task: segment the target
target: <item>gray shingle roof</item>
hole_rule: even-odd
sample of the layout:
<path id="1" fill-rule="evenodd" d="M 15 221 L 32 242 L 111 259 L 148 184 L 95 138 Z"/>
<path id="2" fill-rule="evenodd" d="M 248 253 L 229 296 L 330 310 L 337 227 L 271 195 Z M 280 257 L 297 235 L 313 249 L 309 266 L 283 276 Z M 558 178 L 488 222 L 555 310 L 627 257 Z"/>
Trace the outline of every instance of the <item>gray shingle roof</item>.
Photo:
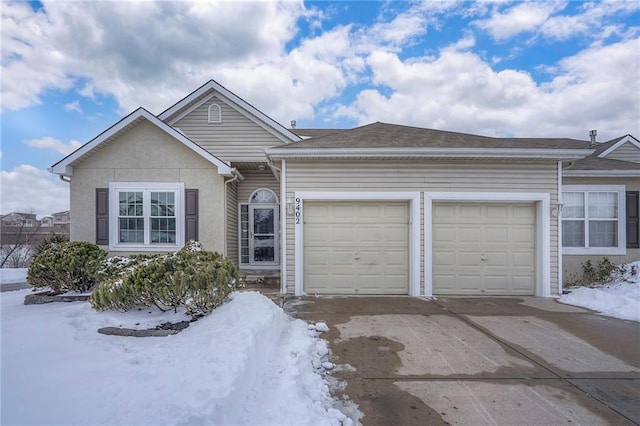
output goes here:
<path id="1" fill-rule="evenodd" d="M 421 128 L 378 122 L 348 130 L 330 129 L 325 132 L 318 129 L 309 129 L 308 134 L 313 138 L 288 144 L 282 149 L 295 148 L 299 149 L 344 148 L 495 148 L 589 149 L 589 141 L 564 138 L 500 138 Z M 304 134 L 304 129 L 293 129 L 299 135 Z"/>
<path id="2" fill-rule="evenodd" d="M 636 170 L 640 172 L 640 164 L 629 161 L 625 161 L 598 157 L 601 153 L 617 143 L 622 139 L 631 135 L 625 135 L 603 143 L 599 143 L 596 147 L 594 153 L 583 159 L 576 160 L 572 166 L 566 169 L 568 171 L 585 171 L 589 170 L 608 171 Z"/>

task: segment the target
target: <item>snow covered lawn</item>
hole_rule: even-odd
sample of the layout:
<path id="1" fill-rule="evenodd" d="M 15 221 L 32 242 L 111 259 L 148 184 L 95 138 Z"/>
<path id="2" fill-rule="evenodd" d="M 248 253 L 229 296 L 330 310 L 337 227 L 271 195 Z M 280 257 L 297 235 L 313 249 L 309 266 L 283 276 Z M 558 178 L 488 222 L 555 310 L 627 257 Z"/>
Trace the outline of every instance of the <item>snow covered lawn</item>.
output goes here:
<path id="1" fill-rule="evenodd" d="M 601 313 L 605 315 L 627 320 L 640 321 L 640 273 L 632 274 L 632 269 L 635 265 L 636 271 L 640 271 L 640 260 L 626 265 L 627 274 L 615 276 L 611 283 L 605 284 L 594 288 L 584 287 L 579 287 L 567 288 L 572 292 L 559 298 L 560 302 L 567 304 L 584 307 Z"/>
<path id="2" fill-rule="evenodd" d="M 2 293 L 2 333 L 1 424 L 6 425 L 24 424 L 61 425 L 212 425 L 223 424 L 246 425 L 352 425 L 351 420 L 334 408 L 328 385 L 319 366 L 327 361 L 327 342 L 317 337 L 324 324 L 320 323 L 315 328 L 300 320 L 294 320 L 268 299 L 258 293 L 235 293 L 232 300 L 175 336 L 138 338 L 101 335 L 95 331 L 101 327 L 157 324 L 163 321 L 175 322 L 184 319 L 184 314 L 158 314 L 145 310 L 132 313 L 94 312 L 88 303 L 77 302 L 24 306 L 22 301 L 29 290 Z"/>
<path id="3" fill-rule="evenodd" d="M 27 268 L 0 268 L 0 285 L 3 284 L 26 283 Z"/>

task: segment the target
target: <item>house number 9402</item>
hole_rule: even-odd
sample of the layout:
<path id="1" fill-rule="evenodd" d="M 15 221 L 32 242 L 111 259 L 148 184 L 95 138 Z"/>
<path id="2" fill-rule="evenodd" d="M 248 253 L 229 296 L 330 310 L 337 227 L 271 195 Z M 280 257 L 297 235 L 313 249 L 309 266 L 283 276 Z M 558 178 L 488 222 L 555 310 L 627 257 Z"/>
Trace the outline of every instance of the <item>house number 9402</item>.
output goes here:
<path id="1" fill-rule="evenodd" d="M 301 224 L 302 212 L 301 202 L 301 198 L 297 197 L 295 199 L 295 211 L 294 215 L 295 219 L 295 224 L 297 225 Z"/>

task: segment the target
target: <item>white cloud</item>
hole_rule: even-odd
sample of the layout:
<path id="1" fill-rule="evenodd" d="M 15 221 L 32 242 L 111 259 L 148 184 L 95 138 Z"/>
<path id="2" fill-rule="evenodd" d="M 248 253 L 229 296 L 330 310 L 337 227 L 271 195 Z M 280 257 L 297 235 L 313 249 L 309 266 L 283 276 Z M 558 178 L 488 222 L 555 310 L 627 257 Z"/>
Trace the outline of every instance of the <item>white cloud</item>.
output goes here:
<path id="1" fill-rule="evenodd" d="M 354 103 L 342 106 L 335 111 L 335 115 L 351 117 L 361 124 L 380 121 L 491 135 L 504 135 L 549 137 L 554 136 L 587 139 L 587 130 L 597 128 L 603 140 L 628 133 L 640 134 L 640 124 L 637 119 L 640 113 L 640 81 L 637 77 L 637 71 L 640 67 L 640 38 L 607 46 L 595 46 L 565 59 L 555 66 L 556 75 L 548 82 L 538 85 L 527 72 L 516 70 L 495 71 L 475 53 L 444 48 L 436 58 L 417 58 L 404 62 L 391 52 L 375 52 L 368 57 L 367 62 L 374 74 L 374 82 L 391 90 L 391 96 L 372 89 L 361 92 Z"/>
<path id="2" fill-rule="evenodd" d="M 33 148 L 44 149 L 48 149 L 53 150 L 63 155 L 67 155 L 74 151 L 82 145 L 80 142 L 72 140 L 67 143 L 58 140 L 51 137 L 41 137 L 43 138 L 34 139 L 26 141 L 25 142 L 26 145 Z"/>
<path id="3" fill-rule="evenodd" d="M 48 215 L 53 212 L 69 210 L 69 184 L 61 181 L 54 175 L 30 165 L 23 164 L 10 171 L 0 171 L 0 177 L 2 184 L 1 204 L 3 215 L 12 211 L 33 211 L 39 216 Z"/>
<path id="4" fill-rule="evenodd" d="M 493 9 L 489 18 L 473 21 L 475 26 L 488 32 L 493 39 L 500 42 L 523 33 L 530 33 L 534 36 L 548 38 L 552 40 L 565 40 L 577 35 L 594 40 L 600 40 L 615 35 L 625 39 L 636 37 L 638 32 L 637 28 L 628 33 L 626 27 L 619 25 L 611 25 L 609 21 L 612 17 L 627 15 L 640 10 L 640 2 L 634 1 L 609 1 L 583 2 L 577 13 L 571 14 L 565 11 L 567 1 L 551 1 L 549 2 L 523 2 L 513 6 L 511 2 L 500 3 Z"/>
<path id="5" fill-rule="evenodd" d="M 78 100 L 65 104 L 64 109 L 67 111 L 75 111 L 79 113 L 82 113 L 82 109 L 81 108 Z"/>

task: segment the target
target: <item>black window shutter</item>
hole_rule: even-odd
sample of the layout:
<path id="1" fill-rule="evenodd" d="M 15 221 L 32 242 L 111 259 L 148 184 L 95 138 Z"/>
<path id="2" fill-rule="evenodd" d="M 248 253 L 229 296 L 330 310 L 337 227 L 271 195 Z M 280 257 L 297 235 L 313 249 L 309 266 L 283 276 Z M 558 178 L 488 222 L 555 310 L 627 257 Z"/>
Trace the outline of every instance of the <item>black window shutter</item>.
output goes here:
<path id="1" fill-rule="evenodd" d="M 626 230 L 627 248 L 640 248 L 639 209 L 639 197 L 640 191 L 626 191 Z"/>
<path id="2" fill-rule="evenodd" d="M 198 189 L 185 189 L 185 240 L 187 241 L 191 240 L 198 241 Z"/>
<path id="3" fill-rule="evenodd" d="M 101 245 L 109 245 L 109 213 L 108 215 L 109 193 L 108 188 L 96 188 L 96 244 Z"/>

